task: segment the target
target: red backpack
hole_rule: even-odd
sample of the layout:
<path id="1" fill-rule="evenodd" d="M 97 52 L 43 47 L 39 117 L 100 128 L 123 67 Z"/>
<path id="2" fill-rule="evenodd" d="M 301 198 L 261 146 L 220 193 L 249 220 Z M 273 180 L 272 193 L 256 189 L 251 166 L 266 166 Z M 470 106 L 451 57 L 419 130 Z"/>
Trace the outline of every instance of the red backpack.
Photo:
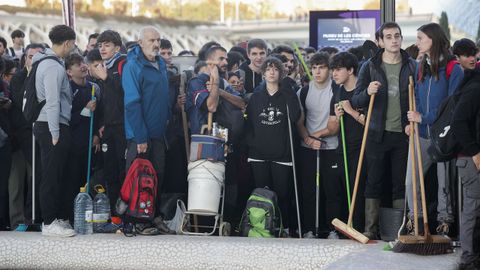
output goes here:
<path id="1" fill-rule="evenodd" d="M 137 158 L 133 162 L 128 171 L 120 192 L 120 197 L 128 206 L 124 215 L 126 219 L 136 222 L 145 222 L 152 221 L 155 216 L 155 205 L 156 201 L 158 180 L 152 164 L 149 160 L 145 159 Z"/>

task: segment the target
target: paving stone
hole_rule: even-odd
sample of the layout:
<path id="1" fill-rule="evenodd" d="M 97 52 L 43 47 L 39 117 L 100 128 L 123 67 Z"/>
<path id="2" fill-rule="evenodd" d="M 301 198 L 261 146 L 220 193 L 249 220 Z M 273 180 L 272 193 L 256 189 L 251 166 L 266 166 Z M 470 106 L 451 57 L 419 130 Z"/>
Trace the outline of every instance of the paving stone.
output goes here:
<path id="1" fill-rule="evenodd" d="M 226 269 L 230 270 L 243 269 L 270 269 L 274 270 L 287 269 L 384 269 L 392 270 L 417 269 L 455 269 L 459 253 L 428 257 L 382 251 L 384 243 L 365 245 L 349 240 L 297 239 L 263 239 L 232 237 L 172 236 L 146 236 L 126 237 L 120 234 L 97 234 L 67 238 L 45 237 L 39 233 L 27 232 L 0 232 L 0 269 L 135 269 Z"/>

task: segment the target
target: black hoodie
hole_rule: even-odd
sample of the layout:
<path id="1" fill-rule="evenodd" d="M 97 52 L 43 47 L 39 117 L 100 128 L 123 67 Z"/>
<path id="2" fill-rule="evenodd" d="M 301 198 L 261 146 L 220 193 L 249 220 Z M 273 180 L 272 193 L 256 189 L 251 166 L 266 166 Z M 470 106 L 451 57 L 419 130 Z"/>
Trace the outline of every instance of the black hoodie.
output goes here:
<path id="1" fill-rule="evenodd" d="M 253 94 L 247 107 L 247 140 L 249 148 L 249 157 L 253 159 L 265 160 L 270 161 L 287 162 L 291 161 L 291 157 L 287 116 L 287 104 L 289 109 L 291 124 L 294 128 L 296 122 L 299 118 L 301 113 L 298 100 L 295 94 L 289 89 L 282 87 L 271 97 L 266 90 L 266 84 L 264 84 L 261 90 L 257 91 Z M 291 129 L 293 134 L 295 129 Z"/>
<path id="2" fill-rule="evenodd" d="M 452 127 L 455 137 L 462 147 L 461 153 L 467 156 L 473 156 L 480 152 L 480 70 L 466 71 L 464 79 L 458 90 L 462 93 L 456 107 Z"/>
<path id="3" fill-rule="evenodd" d="M 252 93 L 257 86 L 262 82 L 263 78 L 262 79 L 262 74 L 257 73 L 250 69 L 249 64 L 248 62 L 244 62 L 239 68 L 245 71 L 245 77 L 244 84 L 245 92 L 248 93 Z"/>

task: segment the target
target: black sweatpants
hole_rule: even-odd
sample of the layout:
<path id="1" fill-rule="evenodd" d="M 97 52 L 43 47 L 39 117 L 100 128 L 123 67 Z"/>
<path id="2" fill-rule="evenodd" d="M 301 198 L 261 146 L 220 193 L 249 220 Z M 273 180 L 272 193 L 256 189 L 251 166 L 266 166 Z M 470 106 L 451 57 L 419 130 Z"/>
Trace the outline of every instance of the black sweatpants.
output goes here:
<path id="1" fill-rule="evenodd" d="M 250 162 L 255 183 L 255 188 L 261 188 L 268 187 L 276 193 L 278 198 L 278 202 L 280 209 L 284 226 L 288 226 L 289 216 L 289 211 L 290 195 L 293 188 L 293 179 L 292 175 L 293 171 L 291 166 L 279 164 L 274 162 L 267 161 L 263 162 Z"/>
<path id="2" fill-rule="evenodd" d="M 166 153 L 165 168 L 165 178 L 164 189 L 166 193 L 182 193 L 186 194 L 188 185 L 187 182 L 187 176 L 188 172 L 187 167 L 188 166 L 185 147 L 184 138 L 177 135 L 174 139 L 169 142 L 168 149 Z"/>
<path id="3" fill-rule="evenodd" d="M 60 134 L 58 143 L 54 146 L 52 143 L 52 137 L 47 122 L 36 122 L 34 128 L 34 134 L 40 147 L 42 168 L 42 176 L 39 185 L 39 198 L 42 217 L 45 224 L 48 225 L 58 218 L 62 218 L 60 211 L 61 208 L 64 203 L 62 194 L 63 194 L 63 187 L 70 185 L 70 179 L 66 179 L 63 177 L 63 173 L 68 157 L 69 148 L 71 143 L 71 136 L 69 126 L 60 123 Z M 70 205 L 73 209 L 73 201 Z"/>
<path id="4" fill-rule="evenodd" d="M 85 185 L 87 180 L 88 149 L 76 150 L 72 147 L 69 152 L 68 159 L 66 166 L 66 170 L 64 173 L 64 178 L 69 180 L 62 189 L 63 190 L 62 194 L 64 203 L 60 210 L 60 215 L 62 219 L 67 219 L 73 223 L 74 217 L 74 213 L 73 208 L 74 200 L 79 192 L 81 187 Z M 94 186 L 92 182 L 90 182 L 89 190 L 90 194 L 96 194 L 92 191 L 94 190 Z"/>
<path id="5" fill-rule="evenodd" d="M 324 197 L 325 205 L 319 205 L 319 215 L 325 214 L 325 219 L 319 218 L 325 221 L 324 224 L 320 224 L 320 228 L 328 228 L 333 231 L 333 227 L 330 222 L 335 218 L 341 217 L 342 213 L 342 185 L 339 173 L 338 153 L 334 150 L 320 150 L 320 179 L 319 183 L 324 192 L 320 192 Z M 300 157 L 301 175 L 299 180 L 302 194 L 302 206 L 303 228 L 302 232 L 306 232 L 310 231 L 315 232 L 316 204 L 316 173 L 317 151 L 305 147 L 301 147 L 300 152 Z"/>
<path id="6" fill-rule="evenodd" d="M 365 198 L 364 194 L 366 181 L 366 162 L 363 162 L 356 198 L 353 220 L 353 227 L 362 232 L 364 227 L 365 209 Z M 359 160 L 360 148 L 355 149 L 347 149 L 347 160 L 349 180 L 349 184 L 351 200 L 353 200 L 353 192 L 356 174 L 357 169 Z M 339 159 L 339 169 L 342 186 L 342 200 L 345 202 L 344 207 L 344 221 L 346 221 L 348 217 L 348 211 L 346 187 L 344 163 L 343 151 L 339 153 L 338 161 Z"/>
<path id="7" fill-rule="evenodd" d="M 7 142 L 0 148 L 0 231 L 5 230 L 9 220 L 8 207 L 9 207 L 8 186 L 8 181 L 10 173 L 11 163 L 11 148 L 10 143 L 7 138 Z"/>
<path id="8" fill-rule="evenodd" d="M 402 132 L 391 132 L 385 131 L 384 134 L 382 143 L 377 143 L 370 140 L 367 141 L 366 150 L 367 171 L 368 176 L 365 191 L 365 197 L 372 199 L 381 199 L 382 195 L 382 189 L 383 181 L 391 181 L 392 185 L 392 198 L 393 200 L 405 198 L 405 182 L 408 153 L 408 137 Z M 391 177 L 384 179 L 387 164 L 391 164 Z"/>
<path id="9" fill-rule="evenodd" d="M 110 206 L 112 210 L 112 214 L 114 214 L 115 204 L 119 196 L 119 193 L 126 174 L 125 167 L 125 158 L 126 144 L 125 133 L 123 125 L 114 125 L 110 126 L 105 126 L 103 137 L 103 145 L 107 145 L 106 150 L 102 149 L 104 152 L 104 176 L 107 187 L 106 187 L 108 196 L 110 201 Z"/>

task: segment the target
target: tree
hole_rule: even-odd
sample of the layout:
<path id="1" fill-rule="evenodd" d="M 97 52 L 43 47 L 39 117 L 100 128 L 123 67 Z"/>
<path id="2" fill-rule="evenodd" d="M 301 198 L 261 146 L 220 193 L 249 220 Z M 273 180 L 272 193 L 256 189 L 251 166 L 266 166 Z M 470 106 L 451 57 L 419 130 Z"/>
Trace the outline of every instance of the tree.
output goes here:
<path id="1" fill-rule="evenodd" d="M 441 16 L 439 22 L 439 23 L 441 27 L 444 31 L 448 39 L 450 40 L 450 32 L 448 18 L 447 13 L 444 11 L 442 11 Z"/>

